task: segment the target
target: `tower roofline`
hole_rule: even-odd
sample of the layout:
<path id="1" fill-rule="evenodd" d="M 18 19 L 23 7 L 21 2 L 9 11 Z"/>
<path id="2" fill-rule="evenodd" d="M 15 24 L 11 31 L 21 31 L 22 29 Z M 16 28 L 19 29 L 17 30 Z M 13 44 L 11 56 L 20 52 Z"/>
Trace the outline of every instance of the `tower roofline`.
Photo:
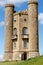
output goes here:
<path id="1" fill-rule="evenodd" d="M 38 2 L 30 2 L 27 4 L 37 4 L 38 6 Z"/>
<path id="2" fill-rule="evenodd" d="M 18 14 L 24 15 L 28 15 L 28 13 L 27 8 L 26 10 L 14 13 L 13 15 L 20 15 Z"/>
<path id="3" fill-rule="evenodd" d="M 14 5 L 12 4 L 6 4 L 5 7 L 14 7 Z"/>
<path id="4" fill-rule="evenodd" d="M 38 0 L 29 0 L 28 4 L 38 4 Z"/>

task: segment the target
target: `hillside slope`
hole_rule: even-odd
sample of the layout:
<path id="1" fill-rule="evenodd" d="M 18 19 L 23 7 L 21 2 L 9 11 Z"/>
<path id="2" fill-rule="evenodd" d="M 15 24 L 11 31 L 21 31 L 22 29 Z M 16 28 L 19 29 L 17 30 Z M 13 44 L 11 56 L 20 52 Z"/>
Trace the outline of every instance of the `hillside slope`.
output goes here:
<path id="1" fill-rule="evenodd" d="M 13 61 L 7 62 L 9 61 L 4 62 L 0 62 L 0 65 L 43 65 L 43 56 L 39 56 L 41 57 L 32 58 L 28 60 L 24 61 L 16 61 L 18 62 Z"/>

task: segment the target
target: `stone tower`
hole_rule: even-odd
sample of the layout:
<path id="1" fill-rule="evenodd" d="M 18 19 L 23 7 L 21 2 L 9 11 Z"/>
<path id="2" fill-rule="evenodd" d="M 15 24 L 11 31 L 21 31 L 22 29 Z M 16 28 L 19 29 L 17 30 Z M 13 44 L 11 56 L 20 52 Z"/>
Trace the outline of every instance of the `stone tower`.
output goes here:
<path id="1" fill-rule="evenodd" d="M 29 29 L 29 58 L 34 57 L 39 55 L 38 40 L 38 2 L 35 0 L 29 0 L 28 7 L 28 20 L 29 24 L 28 22 L 29 27 L 28 25 Z"/>
<path id="2" fill-rule="evenodd" d="M 13 16 L 14 6 L 11 4 L 6 4 L 5 7 L 5 47 L 4 54 L 4 58 L 5 60 L 9 60 L 12 59 L 13 47 L 13 43 L 11 37 L 12 39 L 13 27 Z"/>
<path id="3" fill-rule="evenodd" d="M 27 9 L 23 11 L 17 12 L 14 11 L 14 5 L 12 4 L 6 4 L 5 7 L 5 43 L 4 48 L 5 46 L 4 55 L 4 59 L 7 60 L 24 60 L 28 59 L 32 57 L 35 57 L 39 55 L 38 41 L 38 2 L 35 0 L 29 0 L 28 7 L 28 11 Z"/>

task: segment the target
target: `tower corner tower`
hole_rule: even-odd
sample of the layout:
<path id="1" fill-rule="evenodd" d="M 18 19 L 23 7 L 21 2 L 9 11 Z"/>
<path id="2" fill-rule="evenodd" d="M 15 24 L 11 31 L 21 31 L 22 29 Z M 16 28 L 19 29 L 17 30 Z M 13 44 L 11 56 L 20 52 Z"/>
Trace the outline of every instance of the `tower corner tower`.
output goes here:
<path id="1" fill-rule="evenodd" d="M 5 38 L 4 51 L 4 60 L 12 60 L 13 47 L 12 37 L 13 31 L 13 17 L 14 5 L 12 4 L 6 4 L 5 7 Z"/>
<path id="2" fill-rule="evenodd" d="M 38 56 L 39 54 L 39 49 L 38 45 L 39 47 L 38 42 L 38 1 L 36 0 L 29 0 L 28 7 L 28 17 L 29 25 L 28 23 L 29 27 L 29 58 Z"/>

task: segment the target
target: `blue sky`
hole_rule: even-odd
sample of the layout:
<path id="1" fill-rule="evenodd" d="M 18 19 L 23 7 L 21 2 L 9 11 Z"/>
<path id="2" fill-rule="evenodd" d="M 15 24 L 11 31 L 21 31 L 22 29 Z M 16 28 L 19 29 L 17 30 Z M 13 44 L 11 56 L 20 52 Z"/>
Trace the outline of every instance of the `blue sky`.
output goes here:
<path id="1" fill-rule="evenodd" d="M 5 10 L 4 6 L 6 2 L 7 1 L 8 2 L 8 0 L 4 0 L 0 0 L 0 57 L 1 59 L 4 53 L 4 22 L 5 14 Z M 43 0 L 41 1 L 42 0 L 38 0 L 38 19 L 39 19 L 38 23 L 39 35 L 39 47 L 40 55 L 42 55 L 43 53 Z M 14 0 L 10 0 L 12 1 L 10 2 L 9 3 L 13 2 L 11 3 L 15 4 L 15 10 L 18 11 L 24 10 L 28 8 L 27 7 L 28 2 L 27 1 L 29 0 L 21 0 L 23 1 L 17 0 L 18 1 Z M 4 1 L 5 1 L 5 2 L 4 3 Z M 16 4 L 17 4 L 17 5 L 16 6 Z"/>

